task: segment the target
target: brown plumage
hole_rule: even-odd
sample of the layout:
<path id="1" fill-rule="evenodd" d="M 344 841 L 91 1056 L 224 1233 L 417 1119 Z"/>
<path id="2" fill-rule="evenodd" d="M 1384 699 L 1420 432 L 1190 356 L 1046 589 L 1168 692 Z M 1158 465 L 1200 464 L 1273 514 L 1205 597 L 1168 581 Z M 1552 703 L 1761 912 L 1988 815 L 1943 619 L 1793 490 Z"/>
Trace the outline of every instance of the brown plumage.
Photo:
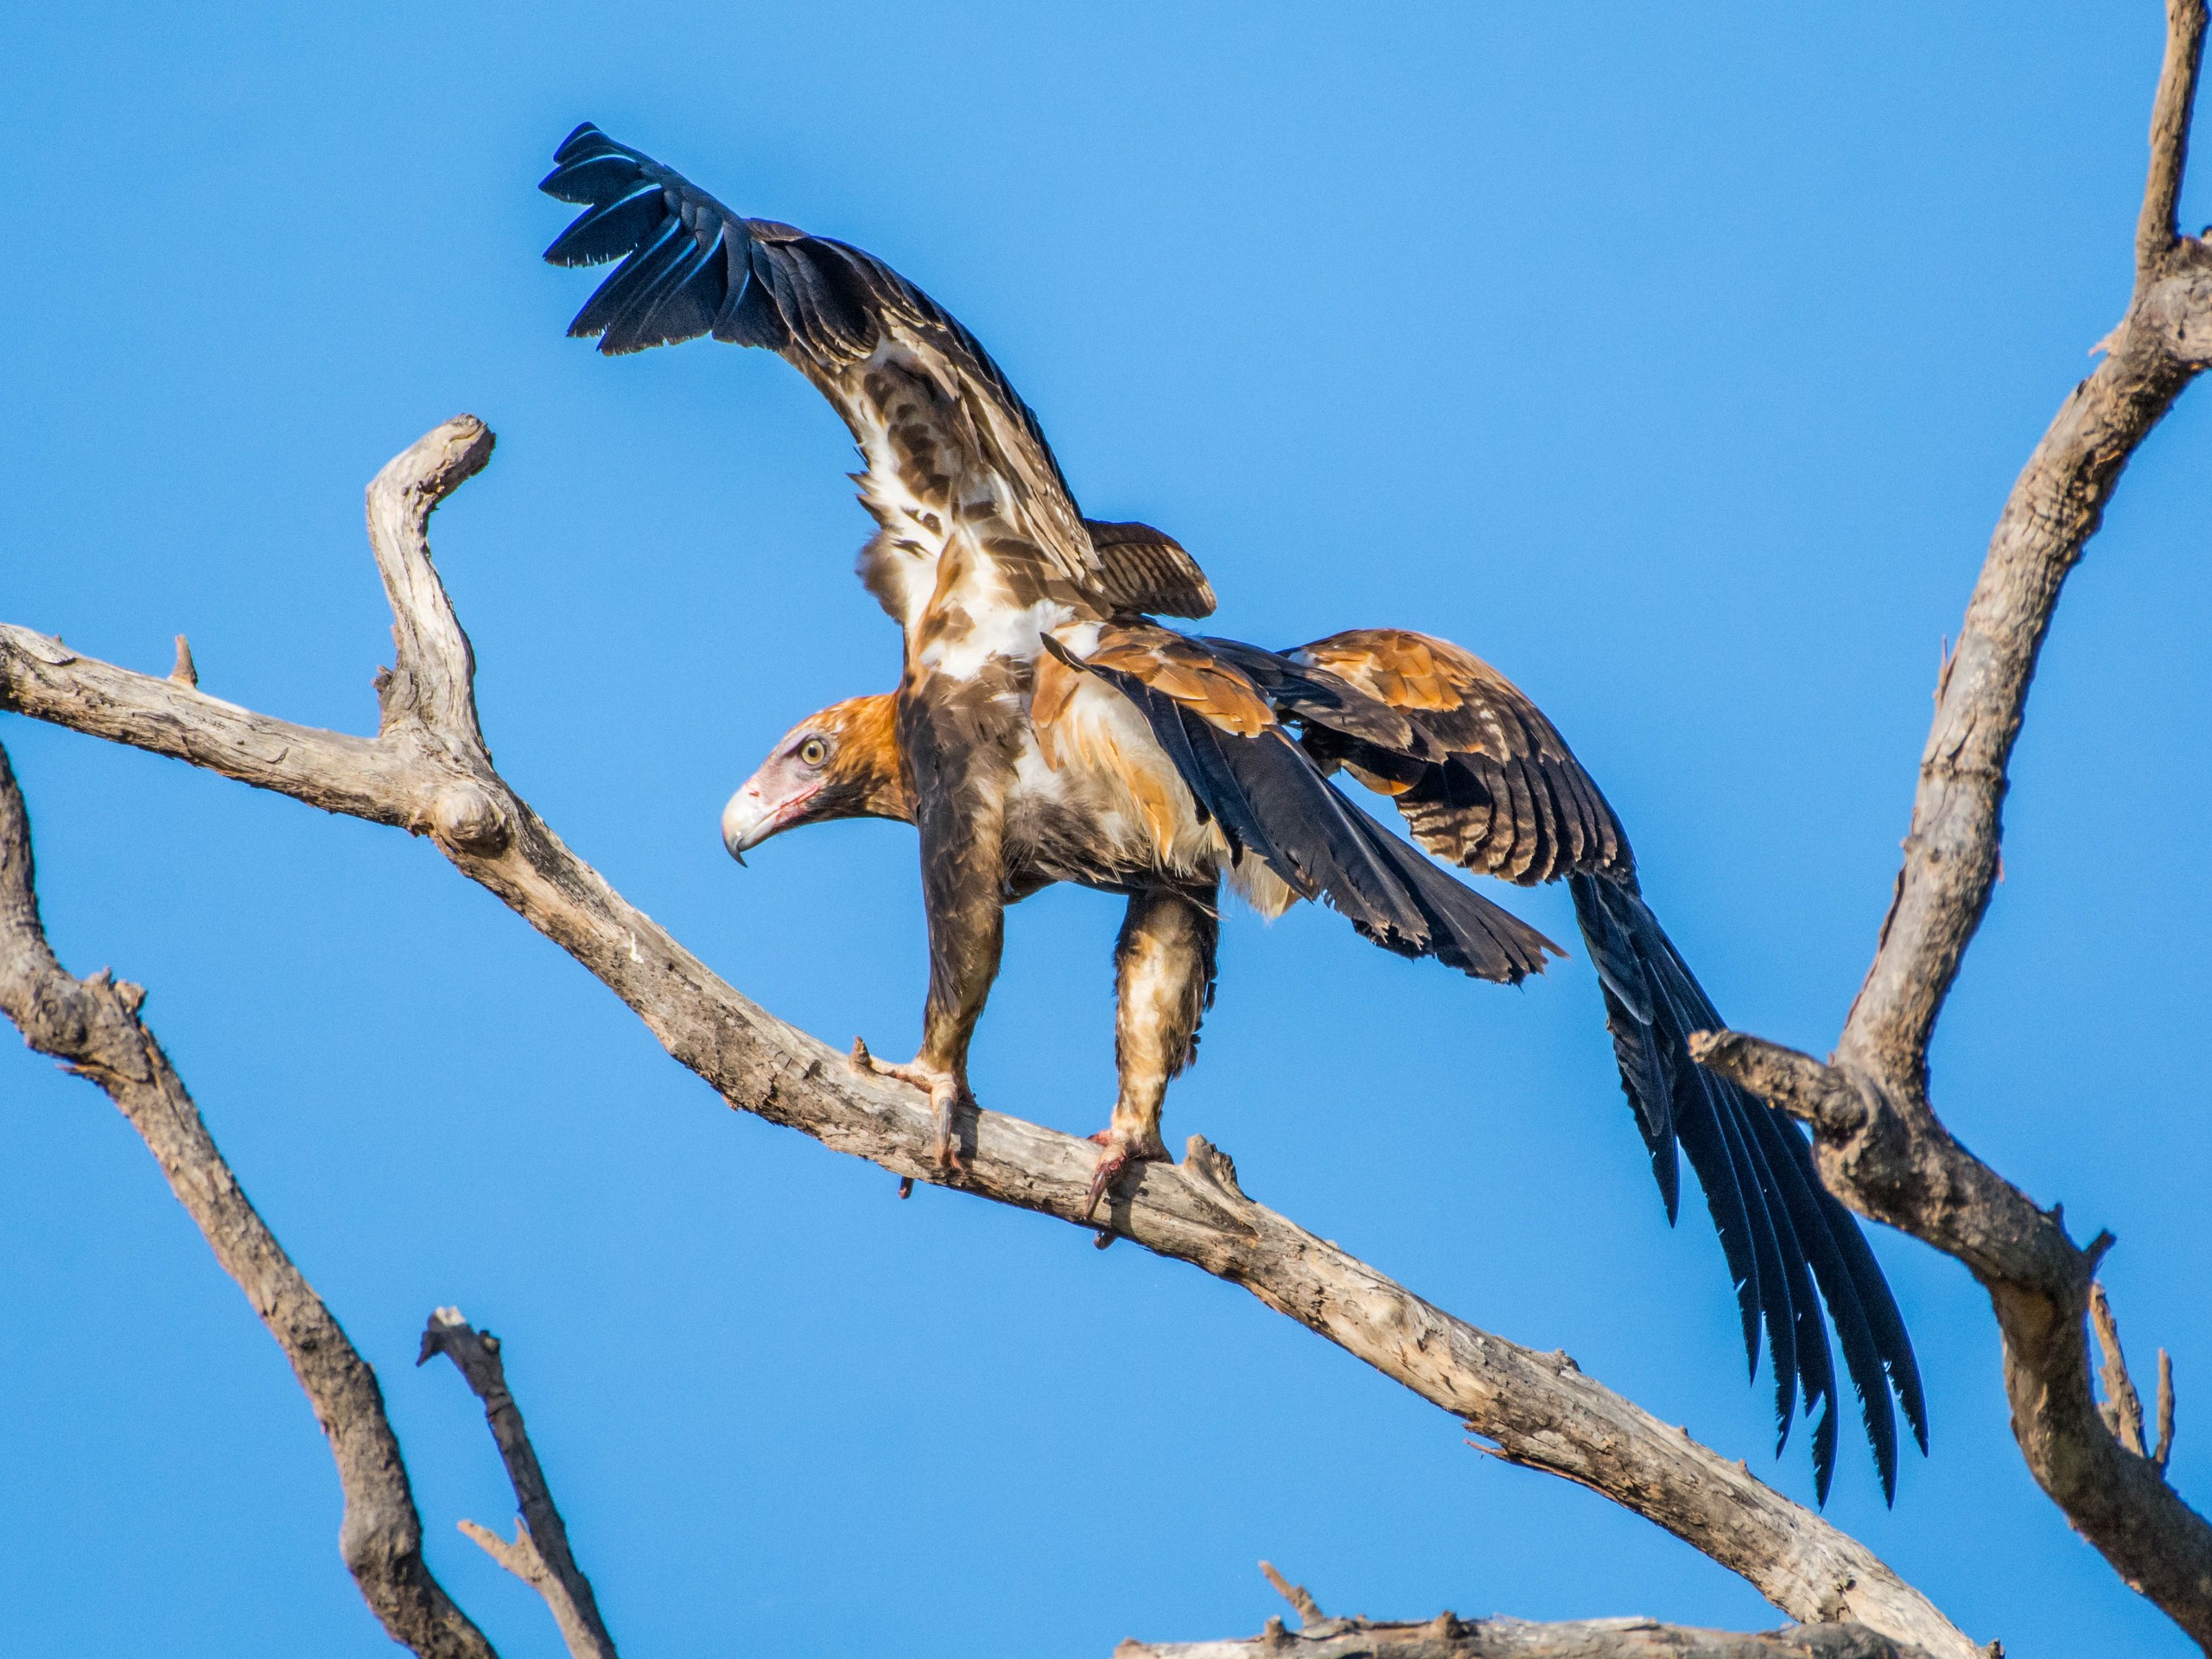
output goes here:
<path id="1" fill-rule="evenodd" d="M 1613 814 L 1553 727 L 1503 675 L 1449 643 L 1401 630 L 1356 630 L 1282 653 L 1163 628 L 1152 614 L 1208 615 L 1215 594 L 1194 559 L 1161 531 L 1084 518 L 1037 421 L 973 336 L 918 289 L 860 249 L 735 213 L 671 170 L 583 125 L 562 145 L 543 189 L 587 209 L 547 252 L 556 264 L 621 262 L 571 325 L 616 353 L 709 334 L 785 356 L 838 410 L 863 457 L 860 496 L 877 530 L 860 556 L 861 578 L 903 632 L 902 674 L 895 693 L 840 703 L 793 728 L 724 811 L 723 838 L 734 855 L 796 824 L 868 814 L 917 824 L 931 960 L 921 1049 L 911 1064 L 867 1063 L 929 1091 L 944 1165 L 957 1174 L 969 1043 L 999 965 L 1004 906 L 1056 880 L 1126 894 L 1129 909 L 1116 949 L 1118 1090 L 1090 1192 L 1094 1209 L 1130 1163 L 1166 1156 L 1159 1126 L 1167 1082 L 1190 1061 L 1213 983 L 1219 885 L 1226 880 L 1271 915 L 1300 899 L 1325 900 L 1376 944 L 1506 983 L 1540 971 L 1557 947 L 1359 811 L 1328 779 L 1340 771 L 1394 799 L 1420 845 L 1461 868 L 1525 885 L 1566 878 L 1600 980 L 1624 1081 L 1672 1217 L 1678 1141 L 1699 1174 L 1732 1269 L 1753 1363 L 1764 1325 L 1785 1433 L 1801 1382 L 1824 1492 L 1834 1450 L 1836 1393 L 1820 1302 L 1835 1320 L 1887 1489 L 1894 1472 L 1893 1385 L 1925 1446 L 1917 1374 L 1894 1303 L 1852 1219 L 1820 1185 L 1803 1135 L 1778 1115 L 1689 1063 L 1688 1032 L 1721 1022 L 1637 893 L 1630 848 Z"/>

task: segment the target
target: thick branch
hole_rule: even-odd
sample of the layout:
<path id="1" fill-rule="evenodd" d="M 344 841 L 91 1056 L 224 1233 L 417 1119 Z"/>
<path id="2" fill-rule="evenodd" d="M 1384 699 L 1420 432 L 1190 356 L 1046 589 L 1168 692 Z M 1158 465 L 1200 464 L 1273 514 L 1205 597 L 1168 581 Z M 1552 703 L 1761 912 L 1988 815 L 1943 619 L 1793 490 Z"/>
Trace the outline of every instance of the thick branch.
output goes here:
<path id="1" fill-rule="evenodd" d="M 1756 1039 L 1719 1033 L 1693 1046 L 1701 1061 L 1812 1124 L 1826 1184 L 1859 1211 L 1910 1233 L 1967 1264 L 1988 1289 L 2001 1332 L 2014 1433 L 2032 1473 L 2074 1524 L 2122 1575 L 2212 1652 L 2212 1528 L 2164 1484 L 2163 1463 L 2142 1452 L 2138 1408 L 2133 1443 L 2121 1444 L 2094 1404 L 2085 1319 L 2100 1243 L 2077 1248 L 2056 1209 L 2046 1211 L 1964 1147 L 1940 1122 L 1928 1099 L 1928 1043 L 1999 873 L 2002 802 L 2031 682 L 2066 577 L 2098 527 L 2126 462 L 2212 355 L 2212 246 L 2176 233 L 2175 216 L 2206 26 L 2205 0 L 2167 0 L 2168 36 L 2152 126 L 2152 156 L 2137 232 L 2135 282 L 2126 315 L 2104 342 L 2108 354 L 2068 397 L 2011 491 L 1968 605 L 1958 647 L 1942 671 L 1900 874 L 1872 965 L 1828 1065 Z"/>
<path id="2" fill-rule="evenodd" d="M 420 1520 L 376 1377 L 245 1197 L 159 1045 L 137 1016 L 144 992 L 102 972 L 81 982 L 61 969 L 47 943 L 35 899 L 30 841 L 22 802 L 4 752 L 0 750 L 0 1004 L 35 1049 L 55 1057 L 106 1090 L 152 1151 L 175 1194 L 285 1353 L 331 1445 L 346 1500 L 339 1547 L 365 1599 L 391 1637 L 426 1659 L 492 1659 L 493 1648 L 437 1583 L 422 1558 Z"/>
<path id="3" fill-rule="evenodd" d="M 1769 1633 L 1745 1634 L 1663 1624 L 1649 1619 L 1624 1618 L 1540 1624 L 1501 1618 L 1464 1621 L 1447 1612 L 1422 1624 L 1328 1619 L 1294 1633 L 1275 1619 L 1257 1637 L 1238 1640 L 1150 1644 L 1126 1640 L 1115 1649 L 1114 1659 L 1920 1659 L 1923 1652 L 1853 1623 L 1796 1626 Z"/>
<path id="4" fill-rule="evenodd" d="M 916 1181 L 942 1181 L 931 1113 L 915 1090 L 853 1068 L 844 1054 L 772 1016 L 733 989 L 568 849 L 493 769 L 477 732 L 465 643 L 423 540 L 437 484 L 450 489 L 490 443 L 480 423 L 463 416 L 425 437 L 371 486 L 372 539 L 394 605 L 418 612 L 394 629 L 401 657 L 385 687 L 384 736 L 372 741 L 307 731 L 236 709 L 178 685 L 75 657 L 28 630 L 0 628 L 0 706 L 180 759 L 375 821 L 429 830 L 454 863 L 570 954 L 638 1013 L 668 1051 L 734 1105 Z M 1788 1615 L 1809 1622 L 1849 1618 L 1947 1657 L 1980 1651 L 1864 1546 L 1580 1372 L 1566 1356 L 1537 1354 L 1459 1321 L 1242 1193 L 1229 1160 L 1196 1138 L 1184 1166 L 1149 1165 L 1112 1200 L 1106 1229 L 1234 1282 L 1464 1421 L 1510 1460 L 1578 1481 L 1655 1522 L 1746 1578 Z M 1096 1149 L 1086 1142 L 997 1113 L 978 1112 L 963 1128 L 969 1192 L 1084 1224 Z"/>
<path id="5" fill-rule="evenodd" d="M 573 1659 L 616 1659 L 616 1649 L 601 1618 L 590 1585 L 572 1556 L 566 1531 L 505 1379 L 499 1339 L 471 1327 L 457 1308 L 440 1308 L 430 1316 L 422 1338 L 417 1365 L 441 1353 L 449 1357 L 482 1405 L 520 1508 L 515 1540 L 509 1544 L 474 1522 L 461 1522 L 461 1529 L 509 1571 L 538 1591 L 550 1609 Z"/>
<path id="6" fill-rule="evenodd" d="M 1260 1635 L 1250 1638 L 1155 1644 L 1125 1639 L 1115 1650 L 1114 1659 L 1926 1659 L 1925 1651 L 1850 1622 L 1794 1626 L 1767 1633 L 1748 1634 L 1667 1625 L 1640 1617 L 1540 1624 L 1504 1618 L 1463 1620 L 1448 1610 L 1421 1623 L 1325 1618 L 1305 1587 L 1290 1584 L 1269 1562 L 1261 1561 L 1262 1574 L 1298 1613 L 1301 1624 L 1291 1630 L 1280 1618 L 1270 1618 Z"/>

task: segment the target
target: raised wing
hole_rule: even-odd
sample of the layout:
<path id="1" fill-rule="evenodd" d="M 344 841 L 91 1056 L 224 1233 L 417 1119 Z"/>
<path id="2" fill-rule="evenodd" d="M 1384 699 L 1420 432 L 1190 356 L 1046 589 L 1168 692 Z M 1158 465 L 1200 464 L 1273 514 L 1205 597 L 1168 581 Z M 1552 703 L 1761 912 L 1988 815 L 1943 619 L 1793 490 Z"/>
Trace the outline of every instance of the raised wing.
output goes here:
<path id="1" fill-rule="evenodd" d="M 1446 641 L 1405 630 L 1349 630 L 1284 653 L 1291 662 L 1355 688 L 1402 715 L 1429 745 L 1395 753 L 1330 721 L 1328 709 L 1300 703 L 1308 747 L 1325 766 L 1342 765 L 1370 786 L 1394 796 L 1416 841 L 1454 864 L 1529 886 L 1576 872 L 1624 873 L 1633 868 L 1632 853 L 1611 810 L 1552 724 L 1510 681 L 1478 658 Z"/>
<path id="2" fill-rule="evenodd" d="M 1325 899 L 1371 940 L 1403 956 L 1433 957 L 1478 977 L 1513 983 L 1543 969 L 1547 953 L 1565 954 L 1543 935 L 1468 888 L 1374 822 L 1335 790 L 1283 728 L 1266 692 L 1212 644 L 1141 623 L 1102 627 L 1091 649 L 1079 658 L 1049 635 L 1046 646 L 1066 665 L 1103 678 L 1135 703 L 1205 817 L 1217 823 L 1236 857 L 1258 856 L 1300 897 Z"/>
<path id="3" fill-rule="evenodd" d="M 1637 888 L 1630 847 L 1611 809 L 1551 723 L 1504 676 L 1451 643 L 1404 630 L 1353 630 L 1280 654 L 1244 651 L 1239 659 L 1285 716 L 1299 721 L 1308 753 L 1395 798 L 1416 840 L 1453 862 L 1529 885 L 1566 876 L 1602 989 L 1619 1069 L 1671 1220 L 1678 1206 L 1677 1144 L 1697 1173 L 1736 1283 L 1746 1345 L 1755 1367 L 1763 1324 L 1772 1362 L 1779 1434 L 1786 1438 L 1799 1393 L 1814 1424 L 1817 1490 L 1827 1495 L 1837 1436 L 1835 1377 L 1821 1304 L 1836 1329 L 1885 1494 L 1893 1492 L 1897 1452 L 1892 1389 L 1923 1450 L 1926 1449 L 1925 1403 L 1910 1343 L 1891 1291 L 1854 1219 L 1821 1183 L 1805 1136 L 1781 1113 L 1690 1060 L 1687 1036 L 1725 1023 Z"/>
<path id="4" fill-rule="evenodd" d="M 1116 554 L 1101 557 L 1036 418 L 969 331 L 919 289 L 866 251 L 772 221 L 744 218 L 677 173 L 585 123 L 561 145 L 542 190 L 587 209 L 546 251 L 549 262 L 577 266 L 621 261 L 573 321 L 571 335 L 600 337 L 602 352 L 624 353 L 701 336 L 776 350 L 805 373 L 843 417 L 867 462 L 861 498 L 883 530 L 863 558 L 863 576 L 885 607 L 912 633 L 939 590 L 938 559 L 958 549 L 967 613 L 1055 601 L 1086 615 L 1212 603 L 1203 574 L 1173 539 L 1143 526 L 1102 526 Z"/>

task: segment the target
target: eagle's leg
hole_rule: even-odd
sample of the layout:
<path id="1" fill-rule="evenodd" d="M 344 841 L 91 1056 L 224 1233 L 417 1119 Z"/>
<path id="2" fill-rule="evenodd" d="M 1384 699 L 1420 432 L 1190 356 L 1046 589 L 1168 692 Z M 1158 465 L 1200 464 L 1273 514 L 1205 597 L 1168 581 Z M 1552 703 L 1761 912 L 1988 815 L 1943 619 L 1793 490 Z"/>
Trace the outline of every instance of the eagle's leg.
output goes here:
<path id="1" fill-rule="evenodd" d="M 936 1118 L 936 1160 L 951 1176 L 967 1173 L 958 1146 L 957 1121 L 962 1108 L 973 1104 L 966 1078 L 969 1043 L 999 968 L 1003 938 L 1003 781 L 988 746 L 935 743 L 930 701 L 901 696 L 901 733 L 914 772 L 931 968 L 921 1048 L 912 1062 L 899 1065 L 868 1058 L 869 1068 L 927 1090 Z"/>
<path id="2" fill-rule="evenodd" d="M 1093 1213 L 1119 1176 L 1134 1162 L 1172 1160 L 1159 1130 L 1167 1083 L 1194 1058 L 1199 1022 L 1212 997 L 1218 921 L 1211 893 L 1198 888 L 1164 888 L 1133 894 L 1116 945 L 1116 1051 L 1119 1092 L 1108 1129 L 1090 1137 L 1103 1147 L 1089 1191 L 1085 1216 Z"/>

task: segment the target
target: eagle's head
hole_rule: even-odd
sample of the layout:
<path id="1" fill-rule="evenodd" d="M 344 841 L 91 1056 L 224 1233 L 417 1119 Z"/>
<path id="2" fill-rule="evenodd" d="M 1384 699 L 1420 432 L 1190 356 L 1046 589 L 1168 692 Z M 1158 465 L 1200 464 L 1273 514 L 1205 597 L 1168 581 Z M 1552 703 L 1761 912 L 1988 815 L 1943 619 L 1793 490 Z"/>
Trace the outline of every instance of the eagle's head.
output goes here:
<path id="1" fill-rule="evenodd" d="M 745 853 L 778 833 L 797 825 L 854 817 L 875 817 L 912 822 L 915 817 L 914 792 L 897 741 L 893 693 L 841 701 L 801 721 L 778 741 L 765 761 L 728 801 L 721 819 L 723 844 L 741 864 Z"/>

